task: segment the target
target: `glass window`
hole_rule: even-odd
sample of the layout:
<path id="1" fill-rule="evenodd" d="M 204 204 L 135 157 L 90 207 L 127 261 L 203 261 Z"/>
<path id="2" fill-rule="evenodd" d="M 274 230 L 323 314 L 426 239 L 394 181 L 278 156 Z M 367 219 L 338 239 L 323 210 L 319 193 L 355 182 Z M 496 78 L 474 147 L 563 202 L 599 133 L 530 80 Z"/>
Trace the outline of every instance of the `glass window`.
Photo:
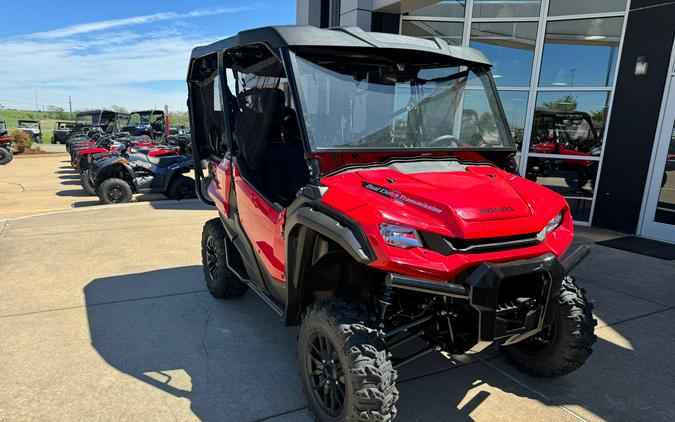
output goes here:
<path id="1" fill-rule="evenodd" d="M 421 1 L 423 2 L 412 0 L 404 0 L 401 6 L 403 10 L 408 10 L 408 15 L 411 16 L 449 17 L 462 18 L 465 16 L 465 1 L 463 0 Z M 426 4 L 420 7 L 420 3 Z"/>
<path id="2" fill-rule="evenodd" d="M 550 0 L 549 12 L 549 16 L 555 16 L 572 15 L 611 12 L 619 12 L 625 10 L 627 0 Z"/>
<path id="3" fill-rule="evenodd" d="M 528 87 L 530 82 L 537 30 L 537 22 L 521 22 L 519 23 L 476 23 L 472 24 L 470 45 L 482 51 L 494 65 L 492 71 L 497 85 L 501 87 Z"/>
<path id="4" fill-rule="evenodd" d="M 497 17 L 501 18 L 516 17 L 538 17 L 540 9 L 540 0 L 474 0 L 473 13 L 473 18 L 492 18 Z"/>
<path id="5" fill-rule="evenodd" d="M 671 139 L 664 172 L 661 178 L 661 187 L 654 221 L 667 224 L 675 225 L 675 126 L 671 133 Z"/>
<path id="6" fill-rule="evenodd" d="M 530 153 L 571 155 L 578 156 L 599 157 L 601 149 L 608 107 L 609 92 L 542 92 L 538 93 L 530 144 Z"/>
<path id="7" fill-rule="evenodd" d="M 521 150 L 524 132 L 526 114 L 528 98 L 529 97 L 528 92 L 510 91 L 500 91 L 499 94 L 510 129 L 512 135 L 519 151 Z"/>
<path id="8" fill-rule="evenodd" d="M 610 86 L 613 82 L 616 65 L 623 22 L 623 18 L 612 18 L 590 19 L 551 22 L 547 24 L 539 86 Z"/>
<path id="9" fill-rule="evenodd" d="M 426 38 L 433 37 L 438 37 L 444 39 L 449 45 L 461 45 L 462 41 L 463 23 L 457 22 L 427 21 L 404 20 L 402 22 L 401 34 Z"/>
<path id="10" fill-rule="evenodd" d="M 559 160 L 555 159 L 534 157 L 528 157 L 526 177 L 564 196 L 570 208 L 574 221 L 589 222 L 593 195 L 595 188 L 595 181 L 599 164 L 599 161 L 569 160 L 566 165 L 560 165 Z"/>

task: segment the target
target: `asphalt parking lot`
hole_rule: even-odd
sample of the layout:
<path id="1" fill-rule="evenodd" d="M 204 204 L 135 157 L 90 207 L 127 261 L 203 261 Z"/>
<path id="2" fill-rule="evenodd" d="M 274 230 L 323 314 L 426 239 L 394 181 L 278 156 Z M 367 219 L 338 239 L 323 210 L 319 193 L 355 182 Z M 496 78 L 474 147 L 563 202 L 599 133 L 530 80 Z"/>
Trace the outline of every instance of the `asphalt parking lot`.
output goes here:
<path id="1" fill-rule="evenodd" d="M 195 201 L 147 201 L 114 206 L 73 206 L 87 198 L 58 196 L 60 191 L 78 188 L 60 183 L 73 179 L 62 156 L 22 158 L 0 169 L 0 358 L 0 420 L 117 420 L 298 421 L 311 420 L 297 377 L 296 328 L 284 328 L 274 313 L 251 292 L 234 301 L 216 301 L 205 291 L 199 253 L 201 226 L 216 213 Z M 422 358 L 400 370 L 399 421 L 498 420 L 572 420 L 675 421 L 674 397 L 675 385 L 675 261 L 665 261 L 594 245 L 592 255 L 574 271 L 595 305 L 598 338 L 593 355 L 584 367 L 569 376 L 552 380 L 535 379 L 515 371 L 492 347 L 482 353 L 452 358 L 439 354 Z M 579 230 L 577 242 L 591 242 L 617 235 L 595 230 Z M 24 191 L 10 190 L 18 182 Z"/>

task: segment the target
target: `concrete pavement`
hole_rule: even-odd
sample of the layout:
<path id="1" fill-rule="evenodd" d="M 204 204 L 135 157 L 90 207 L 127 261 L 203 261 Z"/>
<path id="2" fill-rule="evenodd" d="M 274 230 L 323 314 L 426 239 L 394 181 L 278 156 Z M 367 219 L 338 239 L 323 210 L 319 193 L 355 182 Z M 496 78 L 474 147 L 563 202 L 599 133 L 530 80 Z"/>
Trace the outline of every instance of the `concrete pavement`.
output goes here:
<path id="1" fill-rule="evenodd" d="M 195 201 L 158 201 L 119 206 L 83 208 L 0 221 L 0 371 L 0 420 L 119 420 L 310 421 L 297 373 L 295 328 L 285 328 L 271 310 L 251 292 L 236 300 L 218 302 L 205 291 L 199 253 L 201 226 L 216 214 Z M 450 358 L 440 354 L 428 356 L 400 369 L 399 421 L 495 420 L 577 420 L 674 421 L 673 396 L 675 389 L 675 288 L 672 283 L 675 263 L 592 245 L 593 253 L 574 272 L 594 303 L 599 337 L 594 354 L 583 368 L 561 379 L 541 380 L 518 373 L 492 347 L 480 354 Z M 615 233 L 579 229 L 579 243 L 614 237 Z"/>
<path id="2" fill-rule="evenodd" d="M 0 219 L 66 210 L 97 205 L 100 204 L 98 197 L 91 196 L 82 190 L 79 173 L 72 169 L 69 156 L 65 153 L 55 153 L 40 155 L 17 155 L 13 161 L 6 165 L 0 167 Z M 134 201 L 144 201 L 166 198 L 161 194 L 135 195 Z M 42 148 L 64 149 L 64 145 L 42 144 Z"/>

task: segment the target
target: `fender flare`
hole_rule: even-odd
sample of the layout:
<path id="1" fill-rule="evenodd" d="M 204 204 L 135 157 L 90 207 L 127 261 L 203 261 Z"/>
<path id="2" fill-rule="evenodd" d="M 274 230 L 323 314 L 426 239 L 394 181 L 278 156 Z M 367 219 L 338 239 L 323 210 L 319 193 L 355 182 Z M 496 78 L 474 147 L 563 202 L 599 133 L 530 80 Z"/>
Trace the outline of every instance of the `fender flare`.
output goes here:
<path id="1" fill-rule="evenodd" d="M 179 165 L 175 168 L 171 169 L 171 165 L 169 168 L 164 178 L 163 183 L 163 187 L 162 191 L 166 192 L 170 184 L 174 177 L 181 174 L 185 174 L 191 171 L 193 167 L 193 163 L 192 160 L 187 160 L 176 164 Z"/>
<path id="2" fill-rule="evenodd" d="M 341 247 L 357 262 L 363 264 L 368 264 L 376 260 L 376 255 L 360 225 L 352 220 L 333 211 L 329 208 L 317 202 L 304 202 L 298 206 L 289 208 L 286 218 L 284 229 L 284 233 L 286 253 L 286 264 L 287 294 L 284 318 L 285 325 L 295 325 L 299 322 L 301 309 L 301 295 L 303 283 L 304 271 L 312 262 L 317 234 L 335 242 Z"/>
<path id="3" fill-rule="evenodd" d="M 98 170 L 96 177 L 96 185 L 99 185 L 103 180 L 107 179 L 107 177 L 99 181 L 102 170 L 104 175 L 111 171 L 117 167 L 122 167 L 127 174 L 131 177 L 132 183 L 132 189 L 136 190 L 136 184 L 135 180 L 136 176 L 135 173 L 129 164 L 121 162 L 115 163 L 111 163 L 106 165 Z M 112 161 L 120 157 L 111 157 L 107 159 Z"/>

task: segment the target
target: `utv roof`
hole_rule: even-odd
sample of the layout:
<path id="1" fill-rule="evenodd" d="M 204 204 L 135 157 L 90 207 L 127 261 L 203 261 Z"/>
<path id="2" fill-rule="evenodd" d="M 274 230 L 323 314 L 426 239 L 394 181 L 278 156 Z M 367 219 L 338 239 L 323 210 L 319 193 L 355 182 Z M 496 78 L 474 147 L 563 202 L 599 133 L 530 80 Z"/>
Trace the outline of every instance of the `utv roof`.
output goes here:
<path id="1" fill-rule="evenodd" d="M 322 29 L 312 26 L 272 26 L 248 30 L 240 32 L 236 35 L 208 45 L 194 48 L 192 52 L 192 60 L 221 50 L 243 45 L 258 43 L 264 43 L 273 49 L 287 47 L 318 47 L 396 49 L 421 51 L 443 55 L 480 64 L 491 65 L 489 61 L 480 51 L 467 47 L 450 46 L 442 38 L 434 37 L 429 39 L 385 33 L 366 32 L 357 27 L 338 27 L 326 29 Z"/>

